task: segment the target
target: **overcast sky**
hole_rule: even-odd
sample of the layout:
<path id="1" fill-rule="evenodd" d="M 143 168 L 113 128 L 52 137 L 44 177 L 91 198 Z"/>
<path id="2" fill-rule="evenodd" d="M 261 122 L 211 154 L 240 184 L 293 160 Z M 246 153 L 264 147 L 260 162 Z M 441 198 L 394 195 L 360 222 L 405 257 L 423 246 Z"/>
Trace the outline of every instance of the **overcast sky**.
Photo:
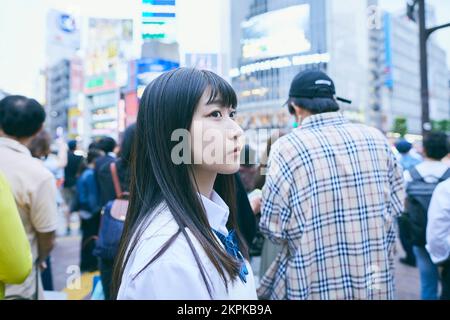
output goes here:
<path id="1" fill-rule="evenodd" d="M 96 16 L 118 18 L 136 17 L 139 13 L 140 0 L 76 0 L 77 6 L 72 5 L 76 1 L 64 0 L 0 0 L 0 89 L 13 93 L 23 94 L 40 98 L 38 94 L 43 92 L 43 78 L 38 77 L 39 71 L 45 67 L 45 20 L 47 9 L 52 8 L 71 11 L 86 16 Z M 450 22 L 450 0 L 426 0 L 428 4 L 432 5 L 437 8 L 436 13 L 437 23 L 443 23 Z M 437 31 L 436 36 L 440 46 L 447 51 L 448 65 L 450 67 L 450 28 L 443 30 Z M 394 12 L 405 10 L 405 0 L 380 0 L 380 4 L 384 9 Z M 177 0 L 181 1 L 201 1 L 199 0 Z"/>

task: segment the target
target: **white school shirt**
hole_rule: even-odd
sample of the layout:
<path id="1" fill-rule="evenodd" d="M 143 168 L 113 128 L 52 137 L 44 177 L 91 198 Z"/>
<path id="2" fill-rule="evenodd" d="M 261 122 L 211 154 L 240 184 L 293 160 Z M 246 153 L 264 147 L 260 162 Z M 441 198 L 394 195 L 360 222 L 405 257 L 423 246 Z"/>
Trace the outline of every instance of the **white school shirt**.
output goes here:
<path id="1" fill-rule="evenodd" d="M 184 235 L 180 233 L 164 254 L 146 268 L 147 263 L 157 254 L 162 246 L 179 228 L 167 206 L 163 203 L 155 211 L 155 216 L 142 235 L 131 255 L 124 271 L 117 299 L 122 300 L 156 300 L 160 299 L 173 300 L 202 300 L 211 299 L 192 251 Z M 253 300 L 257 298 L 253 274 L 250 264 L 246 260 L 246 265 L 249 272 L 244 284 L 238 276 L 234 282 L 228 281 L 228 292 L 219 274 L 207 256 L 201 245 L 188 228 L 185 228 L 200 258 L 205 270 L 205 274 L 209 276 L 213 299 L 224 300 L 232 299 L 239 300 Z M 230 210 L 217 193 L 213 191 L 211 199 L 201 196 L 209 223 L 212 228 L 226 235 L 229 233 L 226 227 Z"/>
<path id="2" fill-rule="evenodd" d="M 429 253 L 431 258 L 434 263 L 438 263 L 443 261 L 450 257 L 450 178 L 445 181 L 440 183 L 434 190 L 428 211 L 428 220 L 426 233 L 427 241 L 426 249 Z"/>

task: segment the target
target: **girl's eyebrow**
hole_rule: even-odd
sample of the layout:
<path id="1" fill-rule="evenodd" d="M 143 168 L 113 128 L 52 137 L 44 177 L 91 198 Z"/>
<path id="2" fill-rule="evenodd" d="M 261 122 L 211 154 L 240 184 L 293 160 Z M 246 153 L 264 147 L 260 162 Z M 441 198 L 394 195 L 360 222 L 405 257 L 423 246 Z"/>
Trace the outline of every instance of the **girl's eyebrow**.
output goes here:
<path id="1" fill-rule="evenodd" d="M 223 106 L 224 104 L 223 100 L 219 99 L 214 99 L 212 100 L 207 102 L 206 105 L 216 105 Z"/>
<path id="2" fill-rule="evenodd" d="M 216 105 L 220 107 L 220 108 L 231 109 L 235 110 L 237 108 L 231 105 L 227 106 L 226 106 L 223 100 L 219 99 L 214 99 L 216 100 L 208 101 L 210 102 L 206 103 L 207 107 L 209 105 Z"/>

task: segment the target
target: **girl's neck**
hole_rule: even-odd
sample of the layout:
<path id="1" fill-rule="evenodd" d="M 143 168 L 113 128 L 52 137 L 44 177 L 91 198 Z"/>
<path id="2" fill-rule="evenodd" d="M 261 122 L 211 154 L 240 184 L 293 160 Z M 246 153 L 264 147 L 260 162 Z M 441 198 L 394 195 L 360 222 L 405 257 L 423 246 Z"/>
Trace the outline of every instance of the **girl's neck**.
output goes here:
<path id="1" fill-rule="evenodd" d="M 217 172 L 208 171 L 203 169 L 198 166 L 194 165 L 193 170 L 194 177 L 197 184 L 198 185 L 199 193 L 208 198 L 210 198 L 213 190 L 215 180 L 217 176 Z"/>

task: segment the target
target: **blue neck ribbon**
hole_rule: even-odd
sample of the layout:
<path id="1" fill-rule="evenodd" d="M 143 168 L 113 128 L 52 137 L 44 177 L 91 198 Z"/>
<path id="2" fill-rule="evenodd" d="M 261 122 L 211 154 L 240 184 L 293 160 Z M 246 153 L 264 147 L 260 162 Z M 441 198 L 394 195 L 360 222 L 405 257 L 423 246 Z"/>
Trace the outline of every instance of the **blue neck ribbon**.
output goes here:
<path id="1" fill-rule="evenodd" d="M 248 270 L 243 256 L 239 250 L 239 247 L 235 231 L 231 230 L 227 236 L 213 229 L 214 232 L 223 244 L 225 246 L 226 252 L 240 262 L 240 269 L 239 276 L 242 281 L 246 284 L 246 277 L 248 274 Z"/>

